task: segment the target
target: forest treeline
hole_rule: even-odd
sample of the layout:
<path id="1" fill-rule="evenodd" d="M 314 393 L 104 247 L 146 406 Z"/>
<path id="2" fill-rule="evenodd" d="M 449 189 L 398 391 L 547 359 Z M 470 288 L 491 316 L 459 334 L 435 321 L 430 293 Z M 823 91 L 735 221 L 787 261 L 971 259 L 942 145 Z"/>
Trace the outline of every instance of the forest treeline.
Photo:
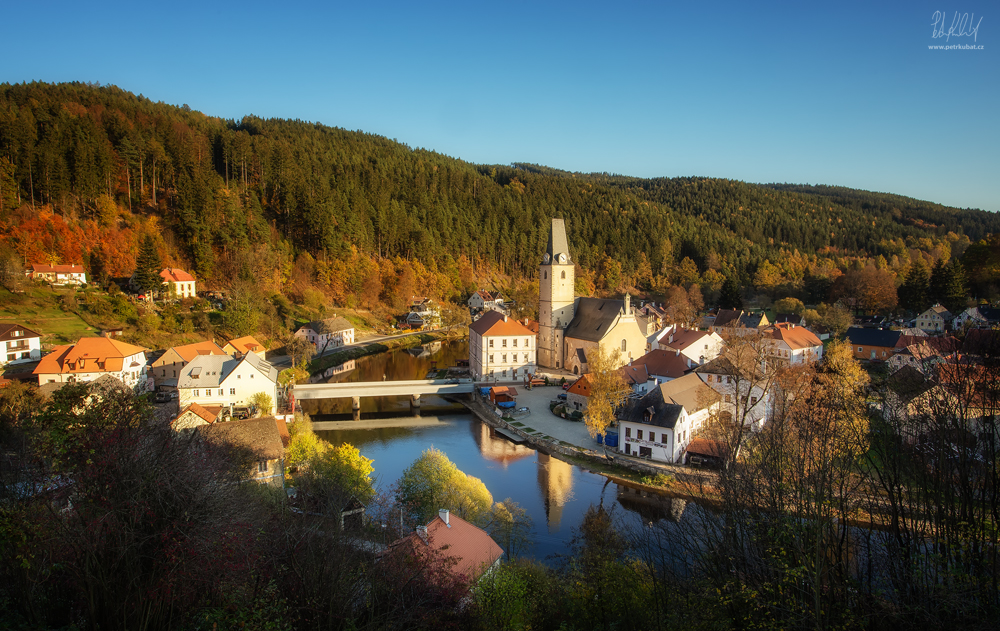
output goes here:
<path id="1" fill-rule="evenodd" d="M 529 164 L 477 165 L 374 135 L 298 120 L 264 119 L 251 115 L 232 121 L 137 96 L 114 86 L 32 83 L 0 86 L 0 226 L 4 245 L 26 261 L 89 262 L 93 256 L 113 275 L 130 273 L 139 243 L 147 233 L 156 236 L 166 260 L 194 271 L 204 281 L 226 284 L 234 278 L 234 259 L 251 251 L 275 277 L 276 291 L 293 276 L 293 265 L 337 303 L 362 302 L 362 294 L 384 300 L 401 274 L 414 274 L 415 290 L 454 299 L 493 275 L 533 278 L 552 216 L 565 216 L 583 290 L 612 293 L 632 288 L 652 293 L 692 279 L 716 290 L 727 277 L 744 287 L 757 287 L 760 268 L 772 265 L 790 290 L 802 287 L 806 278 L 870 264 L 888 270 L 900 285 L 917 257 L 930 268 L 939 260 L 958 259 L 969 246 L 1000 232 L 1000 216 L 986 211 L 957 209 L 898 196 L 831 187 L 753 184 L 712 178 L 641 179 L 608 174 L 580 174 Z M 976 296 L 995 291 L 997 275 L 971 279 Z M 363 287 L 375 275 L 381 285 Z"/>

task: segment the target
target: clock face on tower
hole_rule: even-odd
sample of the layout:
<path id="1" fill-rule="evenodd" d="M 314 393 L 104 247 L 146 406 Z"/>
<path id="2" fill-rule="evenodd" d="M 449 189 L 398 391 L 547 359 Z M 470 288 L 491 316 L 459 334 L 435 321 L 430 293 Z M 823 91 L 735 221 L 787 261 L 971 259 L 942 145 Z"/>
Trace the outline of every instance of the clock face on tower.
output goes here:
<path id="1" fill-rule="evenodd" d="M 565 264 L 567 261 L 567 257 L 565 253 L 559 253 L 557 256 L 558 262 L 561 264 Z"/>
<path id="2" fill-rule="evenodd" d="M 548 264 L 550 261 L 550 255 L 547 253 L 546 252 L 543 256 L 543 264 Z"/>

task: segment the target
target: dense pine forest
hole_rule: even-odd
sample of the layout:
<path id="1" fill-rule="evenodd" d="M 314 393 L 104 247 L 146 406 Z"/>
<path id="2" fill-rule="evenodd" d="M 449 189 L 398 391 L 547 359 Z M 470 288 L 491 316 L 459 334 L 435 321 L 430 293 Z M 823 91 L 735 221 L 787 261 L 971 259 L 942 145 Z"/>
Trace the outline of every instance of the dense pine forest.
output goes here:
<path id="1" fill-rule="evenodd" d="M 566 216 L 583 292 L 617 293 L 628 289 L 662 295 L 669 286 L 699 283 L 709 296 L 729 277 L 744 288 L 820 299 L 839 274 L 872 265 L 900 286 L 918 259 L 922 268 L 959 260 L 972 244 L 981 264 L 970 277 L 969 297 L 995 297 L 998 245 L 986 238 L 1000 233 L 1000 216 L 989 212 L 951 208 L 903 197 L 834 187 L 754 184 L 710 178 L 639 179 L 615 175 L 570 173 L 531 164 L 477 165 L 374 135 L 302 121 L 258 118 L 220 119 L 180 106 L 156 103 L 113 86 L 32 83 L 0 87 L 0 247 L 25 262 L 82 262 L 115 277 L 131 274 L 141 238 L 153 234 L 166 261 L 191 270 L 210 285 L 224 285 L 239 277 L 254 277 L 271 291 L 294 292 L 311 285 L 340 305 L 390 303 L 410 291 L 456 300 L 479 284 L 533 276 L 552 216 Z M 805 295 L 814 280 L 821 279 L 819 296 Z"/>

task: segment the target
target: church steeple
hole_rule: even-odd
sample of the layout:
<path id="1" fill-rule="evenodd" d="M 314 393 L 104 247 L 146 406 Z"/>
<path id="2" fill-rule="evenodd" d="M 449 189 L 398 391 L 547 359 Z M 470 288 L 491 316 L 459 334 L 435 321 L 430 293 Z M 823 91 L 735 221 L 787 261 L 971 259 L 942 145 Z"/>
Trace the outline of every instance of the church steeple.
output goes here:
<path id="1" fill-rule="evenodd" d="M 548 243 L 539 270 L 539 317 L 538 364 L 543 367 L 554 368 L 564 368 L 562 331 L 572 321 L 575 309 L 575 268 L 570 255 L 564 220 L 552 218 Z"/>

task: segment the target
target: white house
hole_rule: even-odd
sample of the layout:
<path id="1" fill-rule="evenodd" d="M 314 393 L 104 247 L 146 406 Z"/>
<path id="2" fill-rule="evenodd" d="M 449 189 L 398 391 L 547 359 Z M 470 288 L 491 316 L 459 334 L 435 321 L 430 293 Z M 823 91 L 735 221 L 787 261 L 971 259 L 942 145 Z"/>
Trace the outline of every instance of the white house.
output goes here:
<path id="1" fill-rule="evenodd" d="M 335 317 L 323 320 L 309 322 L 298 329 L 295 333 L 296 337 L 304 338 L 315 346 L 320 351 L 328 347 L 338 347 L 353 344 L 355 339 L 355 330 L 353 325 L 343 317 Z"/>
<path id="2" fill-rule="evenodd" d="M 0 353 L 0 366 L 10 363 L 17 363 L 35 360 L 41 358 L 41 335 L 19 324 L 0 324 L 0 344 L 2 344 L 2 353 Z"/>
<path id="3" fill-rule="evenodd" d="M 785 363 L 792 365 L 812 364 L 823 358 L 823 343 L 813 332 L 804 327 L 789 323 L 782 323 L 769 328 L 766 334 L 770 336 L 770 353 Z"/>
<path id="4" fill-rule="evenodd" d="M 196 282 L 193 276 L 183 270 L 175 268 L 164 268 L 159 274 L 164 284 L 167 285 L 167 290 L 170 295 L 177 298 L 196 298 Z"/>
<path id="5" fill-rule="evenodd" d="M 468 307 L 474 311 L 478 311 L 492 309 L 503 310 L 503 300 L 502 295 L 498 292 L 492 292 L 484 290 L 479 290 L 474 292 L 467 302 Z"/>
<path id="6" fill-rule="evenodd" d="M 193 403 L 205 406 L 242 407 L 250 405 L 250 400 L 253 395 L 263 392 L 269 396 L 274 404 L 277 400 L 277 369 L 254 353 L 250 352 L 238 357 L 211 355 L 200 355 L 191 360 L 179 373 L 178 382 L 178 406 L 182 409 Z M 266 415 L 274 410 L 263 410 Z"/>
<path id="7" fill-rule="evenodd" d="M 108 338 L 96 337 L 92 338 L 81 338 L 76 344 L 70 345 L 58 346 L 50 353 L 42 357 L 33 372 L 37 376 L 39 385 L 52 383 L 85 382 L 96 381 L 100 376 L 108 375 L 116 378 L 130 387 L 147 387 L 147 368 L 145 354 L 145 349 Z"/>
<path id="8" fill-rule="evenodd" d="M 489 311 L 469 326 L 469 359 L 471 375 L 475 380 L 518 381 L 536 372 L 536 334 L 524 324 L 495 311 Z"/>
<path id="9" fill-rule="evenodd" d="M 27 274 L 32 280 L 43 280 L 55 285 L 81 285 L 86 283 L 86 276 L 84 268 L 80 265 L 60 265 L 32 264 L 31 271 Z"/>
<path id="10" fill-rule="evenodd" d="M 970 307 L 954 318 L 953 323 L 953 329 L 958 330 L 968 327 L 973 327 L 986 328 L 1000 324 L 1000 309 L 983 306 Z"/>
<path id="11" fill-rule="evenodd" d="M 660 338 L 653 347 L 653 351 L 657 348 L 678 351 L 685 357 L 695 364 L 701 365 L 718 357 L 724 345 L 724 340 L 718 333 L 686 329 L 678 329 L 669 332 L 664 338 Z"/>
<path id="12" fill-rule="evenodd" d="M 719 395 L 703 383 L 697 375 L 691 374 L 678 379 L 661 384 L 619 412 L 619 450 L 625 454 L 669 463 L 682 462 L 687 446 L 713 413 L 719 409 Z"/>

